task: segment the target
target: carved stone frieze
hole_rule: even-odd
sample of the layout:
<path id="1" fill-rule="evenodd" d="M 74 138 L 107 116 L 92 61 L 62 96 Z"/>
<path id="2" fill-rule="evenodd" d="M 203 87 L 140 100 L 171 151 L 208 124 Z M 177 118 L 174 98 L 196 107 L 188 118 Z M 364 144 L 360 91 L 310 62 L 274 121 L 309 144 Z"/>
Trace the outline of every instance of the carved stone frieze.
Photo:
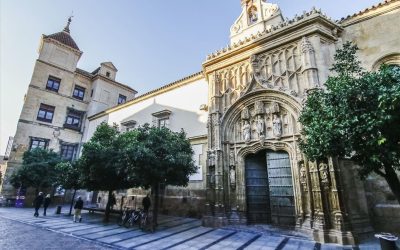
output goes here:
<path id="1" fill-rule="evenodd" d="M 306 171 L 307 171 L 305 166 L 303 162 L 300 165 L 300 175 L 299 177 L 301 185 L 302 185 L 303 191 L 307 191 L 307 175 Z"/>
<path id="2" fill-rule="evenodd" d="M 320 163 L 319 168 L 320 177 L 321 183 L 325 186 L 323 187 L 327 187 L 329 184 L 329 174 L 328 165 L 325 163 Z"/>

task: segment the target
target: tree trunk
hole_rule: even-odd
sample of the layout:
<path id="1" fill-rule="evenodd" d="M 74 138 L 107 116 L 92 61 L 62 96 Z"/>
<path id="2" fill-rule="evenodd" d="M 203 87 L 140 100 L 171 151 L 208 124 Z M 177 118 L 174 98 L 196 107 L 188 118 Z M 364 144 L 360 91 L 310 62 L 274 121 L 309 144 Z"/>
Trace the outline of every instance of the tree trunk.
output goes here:
<path id="1" fill-rule="evenodd" d="M 75 188 L 74 191 L 71 201 L 70 205 L 69 216 L 73 215 L 72 214 L 72 208 L 73 206 L 76 193 L 77 190 Z"/>
<path id="2" fill-rule="evenodd" d="M 153 218 L 153 228 L 155 228 L 158 224 L 157 219 L 158 221 L 158 216 L 159 198 L 159 186 L 158 184 L 153 186 L 154 196 L 154 201 Z"/>
<path id="3" fill-rule="evenodd" d="M 384 177 L 386 180 L 391 190 L 395 196 L 399 204 L 400 204 L 400 181 L 398 176 L 396 172 L 391 165 L 385 165 L 385 171 L 386 173 Z"/>
<path id="4" fill-rule="evenodd" d="M 110 212 L 111 206 L 111 202 L 112 190 L 109 190 L 108 193 L 108 200 L 106 206 L 104 221 L 107 222 L 109 222 Z"/>

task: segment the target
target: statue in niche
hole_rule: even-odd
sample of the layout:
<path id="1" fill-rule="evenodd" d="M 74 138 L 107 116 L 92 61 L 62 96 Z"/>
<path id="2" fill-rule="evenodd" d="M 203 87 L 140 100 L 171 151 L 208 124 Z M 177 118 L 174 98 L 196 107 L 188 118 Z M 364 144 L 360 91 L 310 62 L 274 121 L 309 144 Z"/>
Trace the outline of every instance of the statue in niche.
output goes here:
<path id="1" fill-rule="evenodd" d="M 280 117 L 276 114 L 274 114 L 273 117 L 273 122 L 272 120 L 273 126 L 273 135 L 278 138 L 282 136 L 282 123 Z"/>
<path id="2" fill-rule="evenodd" d="M 246 142 L 250 142 L 251 138 L 251 127 L 248 120 L 244 120 L 244 123 L 242 128 L 243 134 L 243 138 L 245 141 Z"/>
<path id="3" fill-rule="evenodd" d="M 235 154 L 234 150 L 232 150 L 230 151 L 229 160 L 229 165 L 231 166 L 235 166 Z"/>
<path id="4" fill-rule="evenodd" d="M 242 112 L 241 114 L 241 118 L 244 120 L 246 120 L 250 119 L 250 113 L 248 108 L 246 107 L 245 107 Z"/>
<path id="5" fill-rule="evenodd" d="M 208 176 L 209 180 L 208 179 L 209 185 L 210 187 L 214 187 L 215 185 L 215 168 L 214 166 L 210 166 L 209 168 L 209 172 Z"/>
<path id="6" fill-rule="evenodd" d="M 277 102 L 273 102 L 270 108 L 270 112 L 273 114 L 279 113 L 280 112 L 280 108 L 278 103 Z"/>
<path id="7" fill-rule="evenodd" d="M 208 160 L 209 166 L 215 166 L 215 155 L 214 151 L 210 151 L 209 153 Z"/>
<path id="8" fill-rule="evenodd" d="M 260 114 L 259 116 L 258 114 L 256 123 L 257 133 L 258 133 L 260 138 L 265 136 L 265 123 L 263 118 Z"/>
<path id="9" fill-rule="evenodd" d="M 256 22 L 257 22 L 258 18 L 257 9 L 255 6 L 254 6 L 250 7 L 250 8 L 248 12 L 249 20 L 250 24 L 252 24 Z"/>
<path id="10" fill-rule="evenodd" d="M 261 101 L 256 101 L 255 104 L 255 114 L 258 115 L 263 115 L 265 112 L 264 107 L 264 103 Z"/>
<path id="11" fill-rule="evenodd" d="M 328 165 L 325 163 L 321 163 L 319 168 L 320 174 L 321 182 L 325 184 L 329 182 L 328 177 Z"/>
<path id="12" fill-rule="evenodd" d="M 301 162 L 300 169 L 300 182 L 302 185 L 304 190 L 307 190 L 307 184 L 306 169 L 303 162 L 302 164 Z"/>
<path id="13" fill-rule="evenodd" d="M 236 173 L 235 166 L 230 166 L 229 172 L 230 184 L 232 188 L 235 188 L 236 184 Z"/>

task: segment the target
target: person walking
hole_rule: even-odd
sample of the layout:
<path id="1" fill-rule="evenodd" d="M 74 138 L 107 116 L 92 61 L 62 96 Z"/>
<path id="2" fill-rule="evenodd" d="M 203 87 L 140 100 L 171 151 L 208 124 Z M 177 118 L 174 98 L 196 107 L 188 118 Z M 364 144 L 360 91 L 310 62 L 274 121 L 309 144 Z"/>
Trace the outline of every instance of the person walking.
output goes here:
<path id="1" fill-rule="evenodd" d="M 83 207 L 83 201 L 79 195 L 78 198 L 78 199 L 75 204 L 74 209 L 74 222 L 77 222 L 77 218 L 80 223 L 82 221 L 81 212 L 81 211 Z"/>
<path id="2" fill-rule="evenodd" d="M 46 213 L 47 209 L 51 202 L 50 194 L 47 194 L 45 198 L 44 199 L 44 203 L 43 205 L 44 209 L 43 216 L 46 216 Z"/>
<path id="3" fill-rule="evenodd" d="M 143 198 L 142 203 L 144 210 L 145 213 L 147 214 L 151 205 L 151 200 L 149 196 L 149 194 L 147 194 L 146 197 Z"/>
<path id="4" fill-rule="evenodd" d="M 35 198 L 33 203 L 35 210 L 34 216 L 37 217 L 39 216 L 39 209 L 41 206 L 43 202 L 44 198 L 43 196 L 43 192 L 39 192 L 38 196 Z"/>

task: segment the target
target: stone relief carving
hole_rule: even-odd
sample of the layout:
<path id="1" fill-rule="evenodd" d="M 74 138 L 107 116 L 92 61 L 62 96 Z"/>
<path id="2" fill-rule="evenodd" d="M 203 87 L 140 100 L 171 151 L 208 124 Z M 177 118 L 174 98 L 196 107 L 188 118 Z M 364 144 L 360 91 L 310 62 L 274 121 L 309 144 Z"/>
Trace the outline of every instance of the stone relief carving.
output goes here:
<path id="1" fill-rule="evenodd" d="M 280 138 L 282 135 L 282 122 L 280 118 L 277 114 L 274 114 L 273 117 L 273 135 L 278 138 Z"/>
<path id="2" fill-rule="evenodd" d="M 320 163 L 319 168 L 321 182 L 322 184 L 327 185 L 329 183 L 328 170 L 328 165 L 325 163 Z"/>
<path id="3" fill-rule="evenodd" d="M 234 150 L 231 150 L 229 156 L 229 166 L 234 166 L 236 165 L 235 158 L 235 154 Z"/>
<path id="4" fill-rule="evenodd" d="M 254 74 L 258 82 L 269 88 L 274 88 L 297 95 L 303 90 L 300 84 L 302 68 L 302 64 L 300 52 L 297 44 L 293 44 L 274 51 L 271 51 L 251 57 L 251 65 L 252 65 Z"/>
<path id="5" fill-rule="evenodd" d="M 264 103 L 261 101 L 256 101 L 255 104 L 255 114 L 258 115 L 263 115 L 265 112 L 264 107 Z"/>
<path id="6" fill-rule="evenodd" d="M 230 133 L 231 137 L 230 140 L 240 142 L 246 142 L 248 143 L 257 139 L 263 145 L 268 138 L 280 138 L 283 136 L 291 135 L 297 133 L 298 129 L 296 119 L 289 111 L 282 107 L 276 102 L 255 101 L 253 105 L 249 105 L 244 107 L 239 117 L 235 119 L 230 127 L 231 132 Z"/>
<path id="7" fill-rule="evenodd" d="M 311 43 L 308 39 L 307 37 L 303 37 L 301 41 L 301 49 L 302 53 L 313 53 L 315 52 L 313 47 Z"/>
<path id="8" fill-rule="evenodd" d="M 209 151 L 208 154 L 208 165 L 211 166 L 215 166 L 216 164 L 216 156 L 214 151 Z"/>
<path id="9" fill-rule="evenodd" d="M 301 163 L 300 166 L 300 177 L 299 175 L 301 185 L 302 185 L 304 191 L 307 191 L 307 184 L 306 169 L 304 163 Z"/>
<path id="10" fill-rule="evenodd" d="M 244 141 L 248 143 L 249 141 L 250 143 L 251 137 L 251 127 L 248 120 L 244 120 L 244 123 L 242 129 L 243 133 L 243 137 Z"/>
<path id="11" fill-rule="evenodd" d="M 236 185 L 236 167 L 234 166 L 230 166 L 229 169 L 229 175 L 230 185 L 232 189 L 235 189 Z"/>
<path id="12" fill-rule="evenodd" d="M 261 138 L 265 138 L 265 124 L 264 119 L 262 115 L 258 115 L 256 119 L 256 124 L 257 132 L 260 138 L 261 140 Z"/>
<path id="13" fill-rule="evenodd" d="M 278 103 L 277 102 L 273 102 L 271 106 L 270 111 L 272 114 L 275 114 L 280 112 L 280 108 Z"/>
<path id="14" fill-rule="evenodd" d="M 248 108 L 246 106 L 242 111 L 241 116 L 242 120 L 249 120 L 250 118 L 250 113 Z"/>

